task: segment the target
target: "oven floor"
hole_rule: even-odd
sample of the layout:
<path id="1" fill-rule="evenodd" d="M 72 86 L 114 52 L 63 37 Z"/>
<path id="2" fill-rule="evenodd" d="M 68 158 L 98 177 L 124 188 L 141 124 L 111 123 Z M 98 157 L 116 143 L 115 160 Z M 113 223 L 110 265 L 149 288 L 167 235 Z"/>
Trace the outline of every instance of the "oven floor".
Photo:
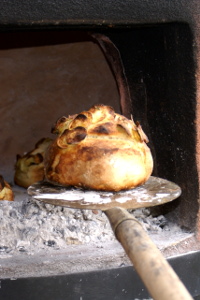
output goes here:
<path id="1" fill-rule="evenodd" d="M 13 187 L 16 196 L 14 202 L 1 201 L 0 206 L 1 227 L 0 229 L 1 235 L 0 248 L 1 270 L 0 278 L 9 278 L 13 279 L 26 277 L 45 276 L 68 274 L 79 272 L 91 272 L 95 270 L 103 270 L 109 268 L 117 268 L 121 266 L 130 266 L 130 262 L 125 253 L 122 247 L 115 238 L 108 221 L 104 213 L 96 211 L 92 211 L 83 212 L 79 210 L 67 209 L 40 204 L 31 201 L 25 189 L 16 187 Z M 199 246 L 192 233 L 185 232 L 176 225 L 167 223 L 164 217 L 153 218 L 149 215 L 147 210 L 137 210 L 132 212 L 141 222 L 156 245 L 166 257 L 183 253 L 193 250 L 198 250 Z"/>

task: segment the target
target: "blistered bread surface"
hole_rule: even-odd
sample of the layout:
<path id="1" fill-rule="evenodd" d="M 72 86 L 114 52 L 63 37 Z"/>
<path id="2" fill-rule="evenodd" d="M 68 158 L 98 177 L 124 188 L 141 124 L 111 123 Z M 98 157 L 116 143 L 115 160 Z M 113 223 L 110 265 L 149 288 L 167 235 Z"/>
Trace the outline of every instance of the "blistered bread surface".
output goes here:
<path id="1" fill-rule="evenodd" d="M 45 178 L 51 182 L 66 185 L 98 190 L 116 191 L 133 188 L 147 181 L 152 172 L 153 166 L 153 160 L 150 150 L 146 144 L 148 140 L 140 125 L 115 112 L 111 107 L 103 105 L 95 105 L 87 111 L 84 111 L 79 114 L 66 117 L 61 117 L 52 128 L 52 133 L 57 134 L 57 137 L 48 148 L 45 155 Z"/>

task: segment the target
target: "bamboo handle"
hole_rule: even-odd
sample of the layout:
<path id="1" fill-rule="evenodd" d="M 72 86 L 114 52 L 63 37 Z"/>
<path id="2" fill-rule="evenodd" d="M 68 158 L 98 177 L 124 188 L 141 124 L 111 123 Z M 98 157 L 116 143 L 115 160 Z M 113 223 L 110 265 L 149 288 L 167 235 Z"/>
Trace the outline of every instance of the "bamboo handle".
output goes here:
<path id="1" fill-rule="evenodd" d="M 133 264 L 135 268 L 154 300 L 189 300 L 193 299 L 189 293 L 172 268 L 152 241 L 142 227 L 142 225 L 131 215 L 124 209 L 116 207 L 109 209 L 105 212 L 110 222 L 116 237 L 122 245 Z"/>

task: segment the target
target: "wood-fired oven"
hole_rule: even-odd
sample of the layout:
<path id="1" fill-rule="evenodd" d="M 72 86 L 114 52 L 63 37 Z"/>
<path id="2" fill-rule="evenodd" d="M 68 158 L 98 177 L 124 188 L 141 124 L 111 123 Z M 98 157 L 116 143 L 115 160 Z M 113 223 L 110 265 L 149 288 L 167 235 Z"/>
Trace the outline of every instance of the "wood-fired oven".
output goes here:
<path id="1" fill-rule="evenodd" d="M 0 172 L 19 194 L 24 196 L 25 192 L 14 185 L 13 177 L 16 155 L 31 150 L 40 138 L 50 135 L 51 126 L 62 115 L 73 114 L 88 108 L 94 104 L 101 103 L 111 105 L 118 112 L 139 121 L 148 137 L 155 164 L 153 175 L 175 182 L 182 188 L 182 195 L 173 202 L 151 209 L 150 213 L 151 217 L 164 216 L 165 220 L 178 228 L 178 234 L 183 231 L 180 239 L 177 237 L 161 249 L 163 254 L 167 257 L 194 297 L 200 294 L 199 284 L 200 270 L 198 263 L 200 246 L 199 195 L 200 160 L 200 138 L 199 113 L 200 91 L 199 81 L 200 55 L 200 40 L 199 21 L 200 5 L 197 0 L 147 1 L 111 1 L 59 1 L 55 0 L 19 1 L 0 2 L 0 121 L 1 125 Z M 114 248 L 110 249 L 108 244 L 95 250 L 94 246 L 72 245 L 46 257 L 43 251 L 39 256 L 22 254 L 13 257 L 12 253 L 2 258 L 2 299 L 38 299 L 42 298 L 57 299 L 144 299 L 148 294 L 137 276 L 119 245 L 114 243 Z M 1 253 L 6 250 L 0 240 Z"/>

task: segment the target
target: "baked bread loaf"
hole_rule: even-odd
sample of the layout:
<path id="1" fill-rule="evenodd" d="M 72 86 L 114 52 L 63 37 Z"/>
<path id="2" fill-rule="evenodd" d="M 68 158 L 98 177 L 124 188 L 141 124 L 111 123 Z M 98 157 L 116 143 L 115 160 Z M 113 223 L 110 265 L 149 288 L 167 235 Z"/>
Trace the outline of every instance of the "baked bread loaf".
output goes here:
<path id="1" fill-rule="evenodd" d="M 2 175 L 0 175 L 0 200 L 4 200 L 13 201 L 14 199 L 14 195 L 10 185 L 5 181 Z"/>
<path id="2" fill-rule="evenodd" d="M 43 180 L 44 176 L 44 153 L 51 142 L 52 140 L 49 138 L 43 138 L 37 142 L 35 146 L 35 149 L 29 152 L 22 156 L 18 155 L 16 160 L 15 167 L 14 182 L 18 185 L 22 187 L 26 188 L 35 182 Z"/>
<path id="3" fill-rule="evenodd" d="M 57 138 L 53 141 L 46 151 L 44 163 L 45 167 L 45 179 L 53 183 L 64 185 L 68 185 L 90 189 L 108 191 L 118 191 L 133 188 L 146 182 L 151 174 L 153 167 L 153 160 L 150 150 L 146 144 L 148 140 L 140 125 L 119 114 L 115 113 L 112 107 L 103 105 L 95 105 L 88 110 L 72 116 L 60 118 L 56 123 L 52 129 L 52 133 L 57 134 Z"/>
<path id="4" fill-rule="evenodd" d="M 45 179 L 51 182 L 63 185 L 67 185 L 97 190 L 110 191 L 118 191 L 133 188 L 146 182 L 151 174 L 153 167 L 153 160 L 150 150 L 146 144 L 148 140 L 140 125 L 135 123 L 123 116 L 114 112 L 113 108 L 103 105 L 95 105 L 88 110 L 72 116 L 60 118 L 52 128 L 52 132 L 58 135 L 46 151 L 44 163 L 45 167 Z"/>

